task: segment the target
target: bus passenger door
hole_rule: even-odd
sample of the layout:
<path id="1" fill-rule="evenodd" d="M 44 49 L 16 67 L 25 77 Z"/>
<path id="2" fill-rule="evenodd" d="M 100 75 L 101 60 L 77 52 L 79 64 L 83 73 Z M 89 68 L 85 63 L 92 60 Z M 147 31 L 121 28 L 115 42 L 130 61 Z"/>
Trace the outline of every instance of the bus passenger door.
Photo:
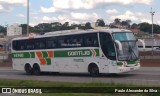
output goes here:
<path id="1" fill-rule="evenodd" d="M 100 60 L 102 68 L 102 70 L 108 70 L 103 72 L 110 72 L 108 71 L 113 68 L 110 67 L 113 67 L 111 63 L 112 63 L 112 60 L 116 61 L 114 60 L 116 60 L 116 56 L 114 42 L 113 43 L 112 38 L 110 34 L 108 33 L 102 32 L 99 34 L 100 38 L 100 43 L 102 51 L 101 54 Z"/>

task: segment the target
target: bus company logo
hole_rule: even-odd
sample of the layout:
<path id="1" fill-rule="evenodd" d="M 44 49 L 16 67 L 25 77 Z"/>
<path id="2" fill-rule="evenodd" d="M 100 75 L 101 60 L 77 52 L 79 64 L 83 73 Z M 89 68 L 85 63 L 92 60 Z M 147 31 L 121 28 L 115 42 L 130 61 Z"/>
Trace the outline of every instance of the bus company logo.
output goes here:
<path id="1" fill-rule="evenodd" d="M 24 56 L 24 54 L 20 53 L 16 54 L 14 54 L 14 58 L 23 58 Z"/>
<path id="2" fill-rule="evenodd" d="M 68 56 L 89 56 L 91 54 L 90 51 L 69 51 L 68 54 Z"/>
<path id="3" fill-rule="evenodd" d="M 11 88 L 2 88 L 2 93 L 12 93 Z"/>
<path id="4" fill-rule="evenodd" d="M 89 49 L 87 50 L 74 50 L 68 51 L 68 55 L 69 57 L 72 56 L 83 56 L 81 57 L 86 56 L 90 56 L 95 57 L 99 55 L 98 49 Z"/>

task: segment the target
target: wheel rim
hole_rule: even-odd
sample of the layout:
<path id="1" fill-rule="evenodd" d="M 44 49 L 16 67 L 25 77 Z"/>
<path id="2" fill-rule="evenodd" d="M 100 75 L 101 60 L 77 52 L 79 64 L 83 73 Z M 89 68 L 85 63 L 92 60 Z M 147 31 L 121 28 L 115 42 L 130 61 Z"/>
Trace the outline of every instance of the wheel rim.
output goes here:
<path id="1" fill-rule="evenodd" d="M 39 75 L 40 74 L 40 70 L 39 67 L 35 67 L 33 68 L 34 74 L 35 75 Z"/>
<path id="2" fill-rule="evenodd" d="M 99 72 L 99 70 L 97 66 L 92 66 L 90 72 L 91 75 L 94 76 L 98 76 Z"/>
<path id="3" fill-rule="evenodd" d="M 32 69 L 30 65 L 26 65 L 25 70 L 27 74 L 30 74 Z"/>

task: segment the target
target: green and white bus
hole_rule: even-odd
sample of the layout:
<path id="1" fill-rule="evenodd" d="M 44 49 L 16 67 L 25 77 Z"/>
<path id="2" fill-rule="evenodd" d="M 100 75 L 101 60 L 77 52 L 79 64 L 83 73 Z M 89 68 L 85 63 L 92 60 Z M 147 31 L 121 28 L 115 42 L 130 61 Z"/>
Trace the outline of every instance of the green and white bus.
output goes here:
<path id="1" fill-rule="evenodd" d="M 128 30 L 122 29 L 101 29 L 99 30 L 75 30 L 61 31 L 49 32 L 43 35 L 32 36 L 28 37 L 19 37 L 12 40 L 11 48 L 12 53 L 13 69 L 18 70 L 25 70 L 27 74 L 31 74 L 38 75 L 42 72 L 53 72 L 86 73 L 90 73 L 91 76 L 97 76 L 101 73 L 120 73 L 127 72 L 135 70 L 138 70 L 140 67 L 139 53 L 138 51 L 137 40 L 132 32 Z"/>

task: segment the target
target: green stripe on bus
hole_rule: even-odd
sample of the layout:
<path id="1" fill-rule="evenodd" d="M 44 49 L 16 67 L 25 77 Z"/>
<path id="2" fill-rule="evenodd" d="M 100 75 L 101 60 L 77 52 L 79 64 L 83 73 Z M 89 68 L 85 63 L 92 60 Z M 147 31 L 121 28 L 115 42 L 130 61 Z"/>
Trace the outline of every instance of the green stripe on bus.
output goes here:
<path id="1" fill-rule="evenodd" d="M 96 53 L 96 56 L 99 56 L 99 49 L 94 49 Z"/>
<path id="2" fill-rule="evenodd" d="M 35 58 L 35 53 L 33 52 L 21 52 L 17 53 L 12 53 L 12 58 Z"/>
<path id="3" fill-rule="evenodd" d="M 35 53 L 34 52 L 30 52 L 31 56 L 29 57 L 34 58 L 35 58 Z"/>
<path id="4" fill-rule="evenodd" d="M 89 49 L 83 49 L 81 50 L 69 50 L 65 51 L 67 50 L 63 51 L 54 51 L 54 55 L 55 59 L 57 57 L 89 57 L 93 56 L 94 53 L 95 56 L 99 56 L 99 49 L 94 49 L 95 52 L 93 52 Z M 35 52 L 21 52 L 17 53 L 12 53 L 12 57 L 15 58 L 35 58 Z M 48 58 L 48 54 L 47 51 L 42 51 L 43 57 L 44 58 Z"/>
<path id="5" fill-rule="evenodd" d="M 51 65 L 51 59 L 50 58 L 46 58 L 47 64 L 47 65 Z"/>
<path id="6" fill-rule="evenodd" d="M 43 57 L 43 58 L 47 58 L 48 57 L 48 53 L 46 51 L 42 51 Z"/>
<path id="7" fill-rule="evenodd" d="M 92 52 L 90 49 L 84 49 L 80 50 L 75 50 L 61 51 L 56 51 L 55 50 L 54 55 L 55 59 L 57 57 L 91 57 L 93 53 Z M 99 49 L 94 49 L 96 53 L 96 56 L 99 56 Z"/>

